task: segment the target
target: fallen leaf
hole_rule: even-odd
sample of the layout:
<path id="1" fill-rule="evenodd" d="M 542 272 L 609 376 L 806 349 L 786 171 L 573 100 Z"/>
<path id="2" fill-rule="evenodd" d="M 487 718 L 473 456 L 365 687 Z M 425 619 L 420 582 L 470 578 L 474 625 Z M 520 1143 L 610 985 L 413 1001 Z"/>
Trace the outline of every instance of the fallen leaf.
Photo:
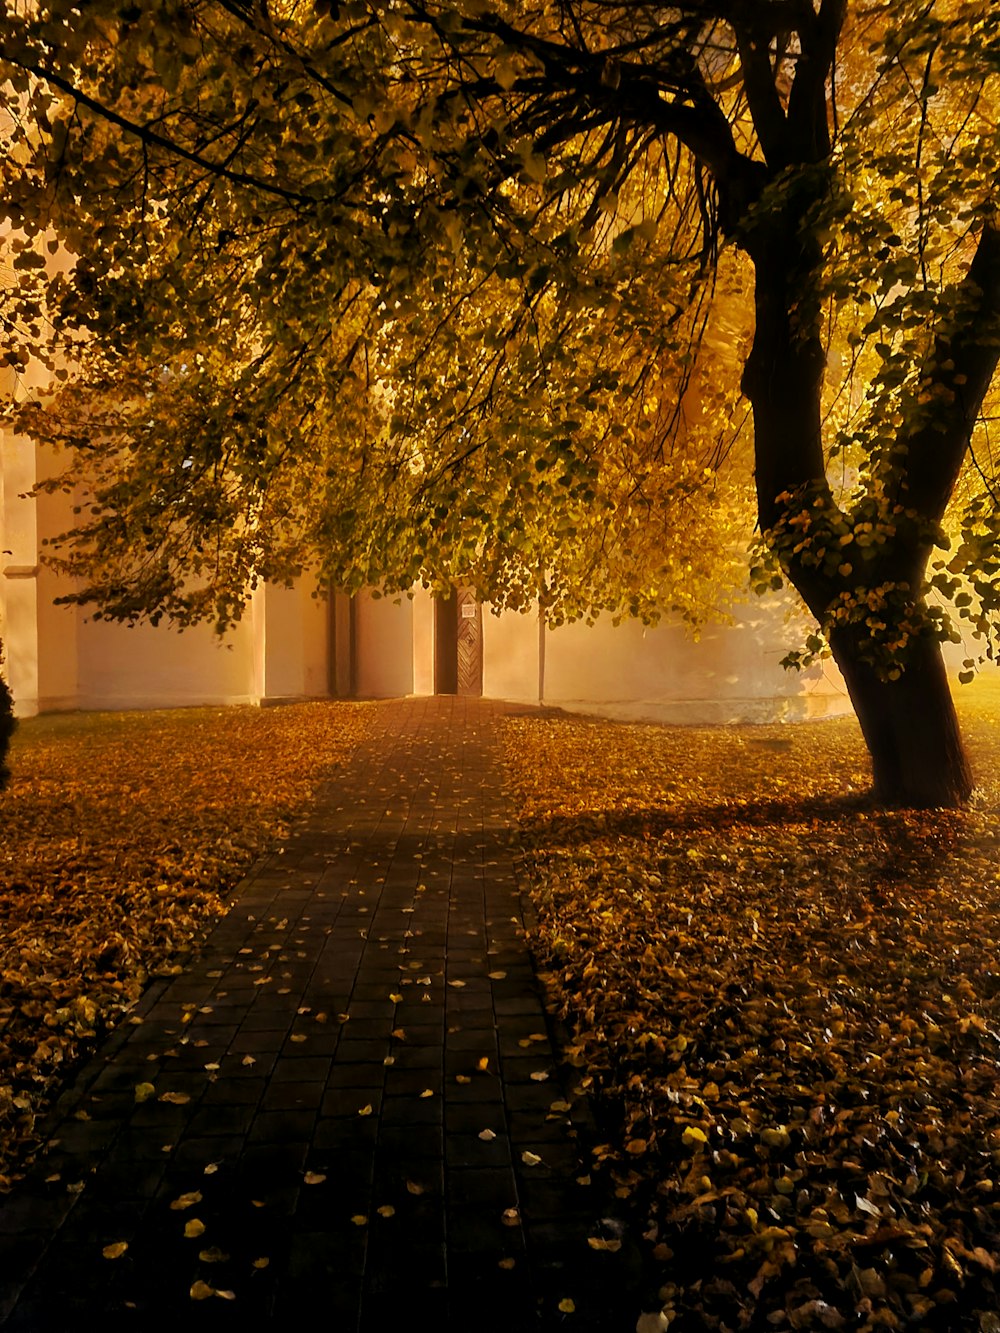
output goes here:
<path id="1" fill-rule="evenodd" d="M 510 1270 L 514 1268 L 516 1262 L 514 1258 L 510 1257 L 505 1257 L 498 1262 L 498 1266 L 502 1269 L 506 1270 Z"/>
<path id="2" fill-rule="evenodd" d="M 406 1189 L 411 1195 L 418 1196 L 422 1195 L 425 1191 L 425 1186 L 418 1182 L 411 1180 L 406 1180 Z"/>
<path id="3" fill-rule="evenodd" d="M 202 1194 L 198 1191 L 190 1191 L 179 1196 L 169 1204 L 170 1210 L 184 1210 L 194 1205 L 202 1200 Z"/>
<path id="4" fill-rule="evenodd" d="M 369 1103 L 359 1109 L 357 1113 L 358 1115 L 363 1117 L 371 1115 L 373 1112 L 373 1106 Z"/>
<path id="5" fill-rule="evenodd" d="M 488 1128 L 486 1128 L 478 1134 L 479 1139 L 486 1141 L 491 1141 L 495 1140 L 497 1136 L 495 1132 Z"/>
<path id="6" fill-rule="evenodd" d="M 186 1222 L 184 1229 L 184 1236 L 189 1239 L 198 1237 L 204 1234 L 206 1228 L 204 1223 L 199 1218 L 192 1218 Z"/>
<path id="7" fill-rule="evenodd" d="M 159 1096 L 159 1101 L 177 1105 L 184 1105 L 191 1101 L 190 1095 L 182 1092 L 165 1092 Z"/>
<path id="8" fill-rule="evenodd" d="M 135 1086 L 134 1095 L 135 1102 L 140 1104 L 148 1100 L 155 1095 L 155 1088 L 153 1084 L 148 1082 L 141 1082 Z"/>
<path id="9" fill-rule="evenodd" d="M 252 1261 L 252 1267 L 257 1270 L 262 1270 L 268 1267 L 270 1263 L 270 1259 L 267 1257 L 260 1257 Z"/>
<path id="10" fill-rule="evenodd" d="M 528 1150 L 524 1150 L 521 1155 L 521 1159 L 524 1164 L 528 1166 L 534 1166 L 540 1164 L 543 1159 L 536 1154 Z"/>
<path id="11" fill-rule="evenodd" d="M 192 1300 L 203 1300 L 215 1295 L 215 1290 L 210 1285 L 199 1279 L 192 1284 L 189 1293 Z"/>
<path id="12" fill-rule="evenodd" d="M 353 1224 L 359 1227 L 367 1225 L 369 1220 L 367 1215 L 361 1214 L 355 1214 L 350 1219 Z"/>
<path id="13" fill-rule="evenodd" d="M 211 1264 L 227 1262 L 231 1256 L 217 1247 L 210 1247 L 199 1251 L 198 1257 L 200 1261 Z"/>
<path id="14" fill-rule="evenodd" d="M 395 1215 L 395 1208 L 391 1205 L 386 1204 L 378 1207 L 377 1211 L 380 1216 L 384 1218 L 390 1218 Z"/>
<path id="15" fill-rule="evenodd" d="M 327 1178 L 326 1174 L 313 1171 L 308 1171 L 303 1175 L 304 1183 L 308 1185 L 316 1185 L 324 1183 Z"/>
<path id="16" fill-rule="evenodd" d="M 573 1300 L 569 1298 L 564 1298 L 558 1303 L 558 1308 L 561 1313 L 569 1314 L 574 1313 L 576 1308 Z"/>
<path id="17" fill-rule="evenodd" d="M 124 1241 L 120 1241 L 107 1244 L 102 1251 L 103 1257 L 110 1260 L 117 1259 L 124 1255 L 128 1248 L 128 1242 Z"/>

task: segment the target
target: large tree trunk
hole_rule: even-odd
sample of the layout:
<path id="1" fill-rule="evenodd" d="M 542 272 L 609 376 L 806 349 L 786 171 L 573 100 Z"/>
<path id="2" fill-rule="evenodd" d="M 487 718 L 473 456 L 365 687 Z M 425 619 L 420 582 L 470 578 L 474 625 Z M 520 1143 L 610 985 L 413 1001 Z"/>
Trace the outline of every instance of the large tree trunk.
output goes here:
<path id="1" fill-rule="evenodd" d="M 893 805 L 927 807 L 956 807 L 965 803 L 973 790 L 973 779 L 963 744 L 939 643 L 927 638 L 917 639 L 911 644 L 906 668 L 897 680 L 884 680 L 861 657 L 858 633 L 842 629 L 831 632 L 830 641 L 834 657 L 844 678 L 872 760 L 874 793 L 880 801 Z"/>

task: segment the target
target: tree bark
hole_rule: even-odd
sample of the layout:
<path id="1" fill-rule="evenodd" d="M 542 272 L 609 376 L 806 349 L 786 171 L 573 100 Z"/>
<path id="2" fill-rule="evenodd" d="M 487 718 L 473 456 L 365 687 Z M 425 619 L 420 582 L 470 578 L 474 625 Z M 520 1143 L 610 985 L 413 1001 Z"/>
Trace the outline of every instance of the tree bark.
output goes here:
<path id="1" fill-rule="evenodd" d="M 886 804 L 913 807 L 957 807 L 966 803 L 973 789 L 973 779 L 963 743 L 939 643 L 929 638 L 918 638 L 911 643 L 906 666 L 898 680 L 884 680 L 861 656 L 862 638 L 855 629 L 834 629 L 829 636 L 833 655 L 842 673 L 871 757 L 875 798 Z"/>

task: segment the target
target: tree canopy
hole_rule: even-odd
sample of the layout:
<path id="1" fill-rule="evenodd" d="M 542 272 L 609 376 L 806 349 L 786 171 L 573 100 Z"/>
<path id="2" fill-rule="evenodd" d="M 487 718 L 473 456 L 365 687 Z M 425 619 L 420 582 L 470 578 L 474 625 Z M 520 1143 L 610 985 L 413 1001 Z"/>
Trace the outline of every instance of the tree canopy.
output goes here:
<path id="1" fill-rule="evenodd" d="M 797 664 L 829 645 L 844 673 L 887 798 L 962 801 L 971 789 L 938 649 L 957 633 L 942 598 L 993 655 L 1000 566 L 989 396 L 999 352 L 1000 238 L 995 221 L 1000 20 L 988 0 L 701 0 L 669 6 L 601 0 L 402 0 L 266 4 L 263 0 L 176 0 L 158 5 L 57 2 L 7 5 L 0 56 L 8 107 L 2 173 L 13 284 L 0 303 L 12 368 L 47 360 L 62 387 L 51 397 L 21 396 L 19 419 L 40 437 L 74 446 L 66 480 L 89 494 L 61 556 L 104 615 L 233 619 L 256 579 L 290 577 L 306 566 L 345 588 L 467 581 L 500 606 L 540 600 L 554 619 L 606 609 L 650 616 L 670 607 L 695 620 L 729 568 L 752 486 L 760 538 L 756 582 L 794 584 L 818 623 Z"/>

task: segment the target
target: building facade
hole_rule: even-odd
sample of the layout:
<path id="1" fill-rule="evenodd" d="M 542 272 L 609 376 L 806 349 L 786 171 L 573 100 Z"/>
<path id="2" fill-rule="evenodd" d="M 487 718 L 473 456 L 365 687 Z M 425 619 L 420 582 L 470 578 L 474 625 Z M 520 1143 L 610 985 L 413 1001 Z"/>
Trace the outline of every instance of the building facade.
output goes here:
<path id="1" fill-rule="evenodd" d="M 112 709 L 260 703 L 336 696 L 389 697 L 412 694 L 469 693 L 631 719 L 689 723 L 715 723 L 805 719 L 841 713 L 849 707 L 840 677 L 831 664 L 805 673 L 784 673 L 778 662 L 797 637 L 780 600 L 750 601 L 738 611 L 733 625 L 708 625 L 697 643 L 677 624 L 647 628 L 636 622 L 547 627 L 537 614 L 494 613 L 465 592 L 440 600 L 421 589 L 398 599 L 315 595 L 303 584 L 290 588 L 263 586 L 255 592 L 241 624 L 221 638 L 209 628 L 129 627 L 89 618 L 84 609 L 53 604 L 67 586 L 39 560 L 44 541 L 72 524 L 72 497 L 28 494 L 55 462 L 30 440 L 0 429 L 0 634 L 5 650 L 4 670 L 20 715 L 72 709 Z"/>

